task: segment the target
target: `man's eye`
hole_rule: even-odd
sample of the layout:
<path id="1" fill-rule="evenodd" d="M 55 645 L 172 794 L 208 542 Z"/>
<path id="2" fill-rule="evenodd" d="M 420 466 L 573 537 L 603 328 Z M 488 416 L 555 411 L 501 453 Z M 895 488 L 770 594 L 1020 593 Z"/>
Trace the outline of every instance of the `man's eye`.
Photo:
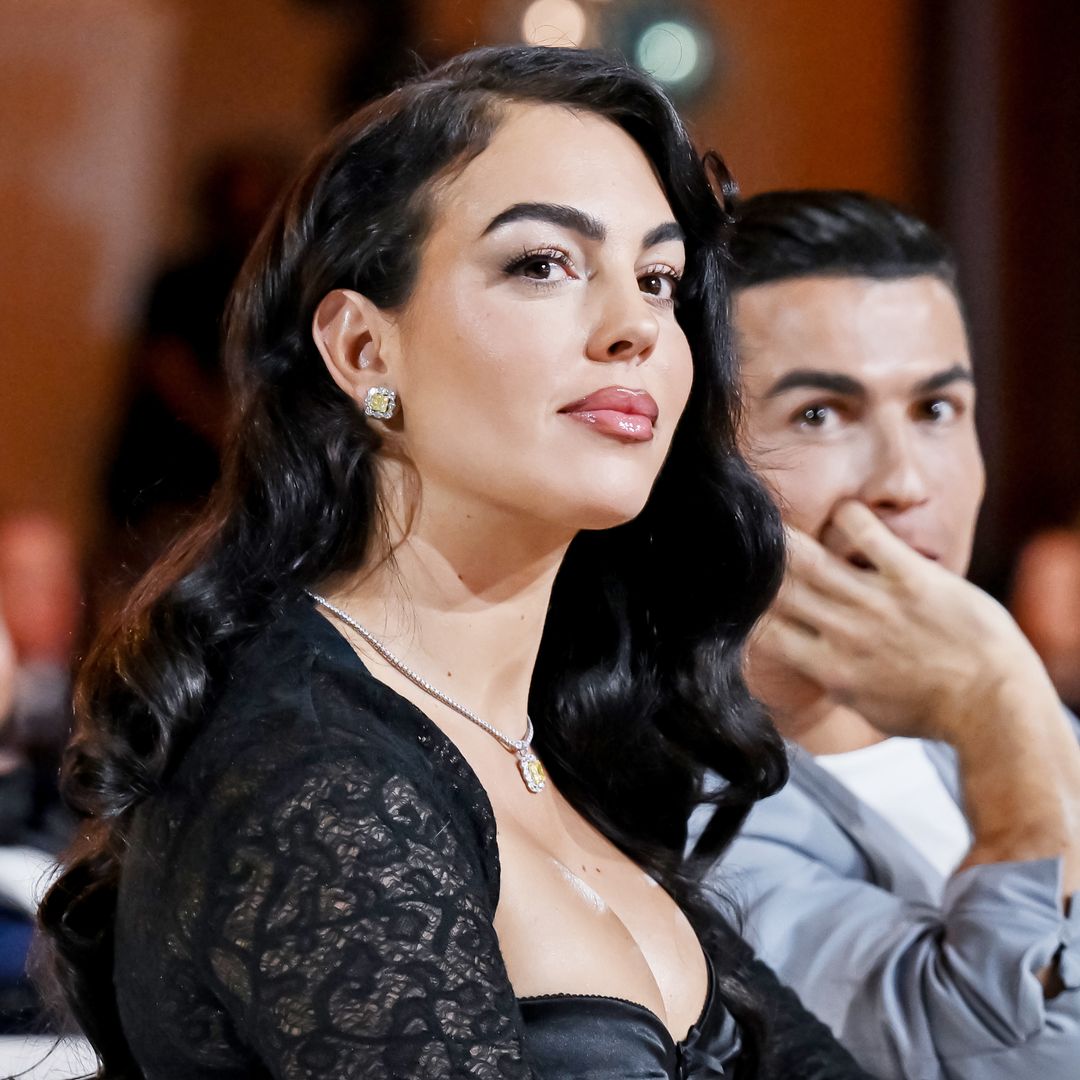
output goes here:
<path id="1" fill-rule="evenodd" d="M 821 428 L 827 425 L 834 417 L 834 411 L 832 407 L 827 405 L 814 405 L 803 408 L 794 418 L 800 427 L 813 428 Z"/>
<path id="2" fill-rule="evenodd" d="M 920 410 L 924 418 L 935 423 L 945 422 L 953 419 L 959 414 L 959 409 L 956 403 L 948 399 L 931 399 L 921 403 Z"/>

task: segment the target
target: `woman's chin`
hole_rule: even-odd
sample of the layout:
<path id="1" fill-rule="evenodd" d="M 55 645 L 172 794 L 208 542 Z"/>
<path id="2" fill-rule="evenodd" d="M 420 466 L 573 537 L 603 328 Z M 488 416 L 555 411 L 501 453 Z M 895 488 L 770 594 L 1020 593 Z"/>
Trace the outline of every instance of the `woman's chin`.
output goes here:
<path id="1" fill-rule="evenodd" d="M 632 520 L 640 514 L 647 502 L 647 493 L 639 497 L 629 497 L 617 499 L 610 498 L 593 501 L 586 505 L 580 505 L 575 516 L 577 530 L 597 531 L 614 528 Z"/>
<path id="2" fill-rule="evenodd" d="M 471 490 L 474 498 L 486 498 L 519 519 L 523 527 L 571 535 L 582 530 L 596 531 L 618 527 L 636 518 L 647 505 L 656 478 L 651 470 L 603 469 L 574 462 L 569 466 L 550 469 L 542 476 L 523 472 L 510 472 L 485 482 L 474 483 Z"/>

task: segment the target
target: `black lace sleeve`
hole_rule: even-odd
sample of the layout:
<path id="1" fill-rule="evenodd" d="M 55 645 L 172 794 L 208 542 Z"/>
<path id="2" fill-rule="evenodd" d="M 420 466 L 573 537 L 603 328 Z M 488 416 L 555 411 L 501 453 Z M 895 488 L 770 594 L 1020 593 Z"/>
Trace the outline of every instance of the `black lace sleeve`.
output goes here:
<path id="1" fill-rule="evenodd" d="M 728 925 L 719 921 L 714 914 L 706 936 L 709 946 L 720 963 L 751 991 L 764 1012 L 767 1032 L 764 1058 L 760 1072 L 761 1080 L 872 1080 L 839 1042 L 828 1027 L 807 1010 L 795 992 L 781 982 L 771 968 L 756 958 L 750 946 Z"/>
<path id="2" fill-rule="evenodd" d="M 368 1078 L 432 1080 L 461 1077 L 509 1080 L 533 1076 L 523 1059 L 519 1011 L 505 971 L 492 922 L 491 889 L 481 869 L 474 839 L 455 813 L 388 761 L 359 760 L 339 747 L 258 771 L 256 784 L 246 769 L 234 790 L 214 793 L 228 808 L 216 817 L 215 854 L 207 868 L 208 890 L 199 921 L 203 939 L 197 948 L 207 969 L 205 977 L 232 1020 L 237 1035 L 269 1074 L 282 1080 Z"/>
<path id="3" fill-rule="evenodd" d="M 748 985 L 765 1001 L 771 1034 L 767 1063 L 764 1075 L 771 1080 L 871 1080 L 870 1075 L 861 1068 L 828 1028 L 805 1008 L 795 992 L 780 982 L 772 969 L 755 958 L 743 967 L 743 975 Z"/>

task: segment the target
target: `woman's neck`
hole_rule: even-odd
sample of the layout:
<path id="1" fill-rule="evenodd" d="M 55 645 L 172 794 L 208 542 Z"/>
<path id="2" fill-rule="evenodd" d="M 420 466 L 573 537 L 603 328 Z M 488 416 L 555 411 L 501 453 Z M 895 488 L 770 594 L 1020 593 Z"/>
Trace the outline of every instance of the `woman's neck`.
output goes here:
<path id="1" fill-rule="evenodd" d="M 417 674 L 500 729 L 518 737 L 524 730 L 529 688 L 555 577 L 571 537 L 567 532 L 480 507 L 464 508 L 458 501 L 440 508 L 439 501 L 426 495 L 421 510 L 412 516 L 409 532 L 394 544 L 392 555 L 359 574 L 335 579 L 325 586 L 329 599 L 353 616 Z"/>

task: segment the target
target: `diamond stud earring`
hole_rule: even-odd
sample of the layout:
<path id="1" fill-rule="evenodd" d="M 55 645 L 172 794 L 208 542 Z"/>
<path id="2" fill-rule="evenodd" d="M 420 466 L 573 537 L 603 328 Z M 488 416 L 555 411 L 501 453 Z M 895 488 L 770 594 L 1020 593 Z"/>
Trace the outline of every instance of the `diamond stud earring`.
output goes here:
<path id="1" fill-rule="evenodd" d="M 373 386 L 367 390 L 364 400 L 364 411 L 366 416 L 386 421 L 390 420 L 394 416 L 397 407 L 396 392 L 390 388 L 378 386 Z"/>

